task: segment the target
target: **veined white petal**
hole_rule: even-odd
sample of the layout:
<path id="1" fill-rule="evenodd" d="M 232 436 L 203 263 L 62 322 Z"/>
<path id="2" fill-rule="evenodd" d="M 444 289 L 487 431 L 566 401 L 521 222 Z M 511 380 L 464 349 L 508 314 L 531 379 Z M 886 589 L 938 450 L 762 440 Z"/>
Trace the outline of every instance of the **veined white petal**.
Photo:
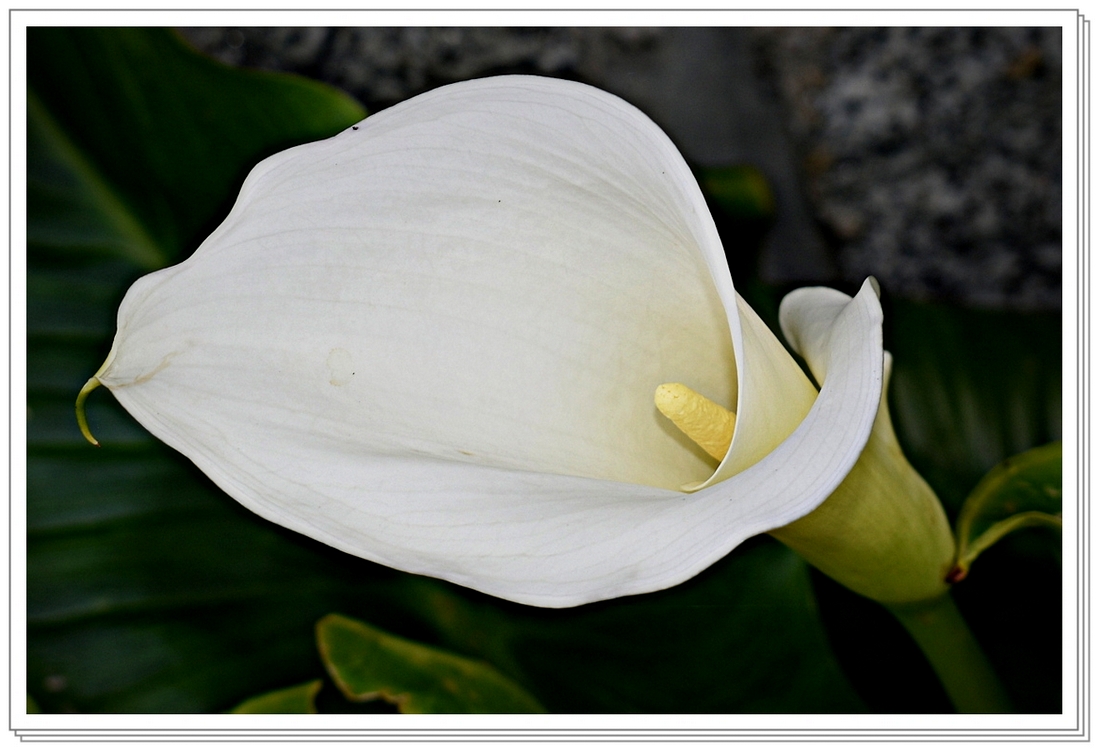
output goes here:
<path id="1" fill-rule="evenodd" d="M 333 138 L 268 158 L 251 173 L 230 216 L 187 262 L 138 280 L 120 307 L 115 355 L 98 379 L 154 434 L 189 457 L 230 495 L 260 515 L 353 554 L 533 605 L 566 606 L 671 586 L 697 573 L 753 534 L 784 524 L 814 509 L 844 477 L 866 440 L 881 388 L 881 338 L 877 299 L 863 292 L 837 312 L 819 351 L 829 375 L 816 402 L 788 365 L 775 365 L 783 349 L 735 295 L 712 219 L 690 171 L 670 141 L 649 119 L 620 99 L 583 85 L 530 77 L 501 77 L 445 87 L 380 113 Z M 655 385 L 679 380 L 727 405 L 738 403 L 738 436 L 710 485 L 690 496 L 675 489 L 712 474 L 704 456 L 661 419 L 651 401 Z M 776 382 L 801 396 L 776 401 Z"/>
<path id="2" fill-rule="evenodd" d="M 795 290 L 785 296 L 780 305 L 779 315 L 781 330 L 792 349 L 805 359 L 815 378 L 821 384 L 828 367 L 829 340 L 835 319 L 850 301 L 851 297 L 835 289 L 823 287 L 808 287 Z M 874 290 L 868 279 L 862 287 Z"/>
<path id="3" fill-rule="evenodd" d="M 324 430 L 352 453 L 405 453 L 512 468 L 611 479 L 672 489 L 710 475 L 713 468 L 689 442 L 664 425 L 651 402 L 655 384 L 681 377 L 725 404 L 736 403 L 736 305 L 720 242 L 694 177 L 668 138 L 644 114 L 617 98 L 587 86 L 533 77 L 504 77 L 446 87 L 379 113 L 334 138 L 289 150 L 265 160 L 250 176 L 231 215 L 187 262 L 138 281 L 121 307 L 118 327 L 126 343 L 102 381 L 112 387 L 146 379 L 157 367 L 160 389 L 191 388 L 261 400 L 270 416 L 240 416 L 264 434 L 332 418 Z"/>
<path id="4" fill-rule="evenodd" d="M 702 483 L 685 488 L 696 490 L 724 480 L 760 461 L 790 435 L 806 416 L 818 395 L 817 391 L 768 327 L 741 297 L 737 296 L 741 340 L 738 349 L 738 399 L 734 439 L 726 456 L 711 478 Z"/>
<path id="5" fill-rule="evenodd" d="M 929 601 L 942 596 L 948 589 L 945 579 L 954 561 L 955 543 L 946 515 L 934 491 L 906 460 L 894 432 L 885 394 L 891 365 L 890 353 L 883 353 L 882 394 L 869 439 L 853 469 L 827 501 L 811 513 L 771 533 L 799 553 L 821 571 L 861 595 L 883 603 L 903 604 Z M 845 303 L 847 297 L 832 290 L 819 288 L 794 291 L 782 303 L 779 314 L 785 331 L 805 357 L 815 375 L 825 373 L 825 356 L 831 357 L 835 346 L 826 327 L 834 312 Z"/>
<path id="6" fill-rule="evenodd" d="M 804 358 L 816 380 L 823 385 L 818 403 L 836 386 L 836 366 L 842 363 L 860 363 L 860 370 L 846 372 L 843 388 L 859 395 L 875 394 L 875 403 L 872 409 L 853 411 L 838 407 L 834 417 L 836 427 L 833 440 L 847 443 L 846 436 L 863 437 L 854 456 L 844 462 L 850 467 L 854 464 L 869 435 L 877 413 L 879 400 L 883 390 L 883 349 L 881 335 L 882 313 L 875 284 L 869 277 L 854 298 L 831 288 L 817 287 L 802 288 L 789 293 L 781 302 L 779 313 L 780 323 L 784 336 L 798 354 Z M 873 331 L 875 336 L 871 339 L 852 335 L 862 330 Z"/>

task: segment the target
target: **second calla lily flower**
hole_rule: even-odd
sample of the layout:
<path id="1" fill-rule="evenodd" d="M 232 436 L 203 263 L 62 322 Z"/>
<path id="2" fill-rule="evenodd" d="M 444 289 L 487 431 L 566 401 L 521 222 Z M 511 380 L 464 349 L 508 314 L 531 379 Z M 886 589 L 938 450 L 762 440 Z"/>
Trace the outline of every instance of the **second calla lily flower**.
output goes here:
<path id="1" fill-rule="evenodd" d="M 252 170 L 229 217 L 187 261 L 138 280 L 121 305 L 114 348 L 96 378 L 152 433 L 181 452 L 237 500 L 261 516 L 348 552 L 398 569 L 435 576 L 522 603 L 561 607 L 669 587 L 695 575 L 748 537 L 790 523 L 817 508 L 847 476 L 868 440 L 882 392 L 881 309 L 869 284 L 853 298 L 811 289 L 784 309 L 784 326 L 821 381 L 820 394 L 732 285 L 719 237 L 696 182 L 674 145 L 646 116 L 622 100 L 586 85 L 515 75 L 447 86 L 388 109 L 330 139 L 273 155 Z M 733 442 L 717 466 L 654 408 L 654 388 L 680 381 L 736 413 Z"/>

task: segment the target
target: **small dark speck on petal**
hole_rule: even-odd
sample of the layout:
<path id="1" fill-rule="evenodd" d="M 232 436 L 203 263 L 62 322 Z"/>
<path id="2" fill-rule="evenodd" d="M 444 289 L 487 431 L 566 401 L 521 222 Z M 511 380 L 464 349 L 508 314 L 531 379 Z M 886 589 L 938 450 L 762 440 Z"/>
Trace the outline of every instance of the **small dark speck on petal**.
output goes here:
<path id="1" fill-rule="evenodd" d="M 352 130 L 358 130 L 358 126 L 352 126 Z"/>

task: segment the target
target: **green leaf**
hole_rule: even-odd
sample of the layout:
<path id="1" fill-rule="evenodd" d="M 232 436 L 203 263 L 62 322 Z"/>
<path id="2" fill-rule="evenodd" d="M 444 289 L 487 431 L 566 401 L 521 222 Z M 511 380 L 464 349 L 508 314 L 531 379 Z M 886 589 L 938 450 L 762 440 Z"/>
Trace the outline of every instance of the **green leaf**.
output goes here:
<path id="1" fill-rule="evenodd" d="M 484 662 L 464 658 L 390 635 L 364 623 L 331 613 L 317 624 L 318 646 L 327 669 L 339 688 L 349 700 L 364 701 L 379 698 L 397 705 L 402 713 L 533 713 L 544 712 L 538 702 L 517 685 Z"/>
<path id="2" fill-rule="evenodd" d="M 33 28 L 28 30 L 28 229 L 31 246 L 105 253 L 130 260 L 145 269 L 155 269 L 191 251 L 225 213 L 248 169 L 265 156 L 295 144 L 328 136 L 366 116 L 361 107 L 349 98 L 319 84 L 297 77 L 231 69 L 193 52 L 175 33 L 161 29 Z"/>
<path id="3" fill-rule="evenodd" d="M 263 694 L 245 701 L 228 712 L 234 714 L 308 714 L 317 713 L 315 699 L 322 686 L 322 680 L 315 680 L 310 682 Z"/>
<path id="4" fill-rule="evenodd" d="M 142 267 L 152 269 L 162 266 L 169 260 L 163 249 L 156 243 L 123 200 L 106 181 L 101 172 L 68 136 L 32 88 L 28 94 L 28 243 L 41 247 L 80 247 L 118 256 Z"/>
<path id="5" fill-rule="evenodd" d="M 330 563 L 307 548 L 287 544 L 286 536 L 245 513 L 132 420 L 114 401 L 95 394 L 87 412 L 106 449 L 95 450 L 81 439 L 73 415 L 74 395 L 109 350 L 118 302 L 135 277 L 191 250 L 228 208 L 247 170 L 259 159 L 286 146 L 335 133 L 364 116 L 361 108 L 341 93 L 302 79 L 232 70 L 197 55 L 166 29 L 36 29 L 28 31 L 28 405 L 28 687 L 48 712 L 213 712 L 260 686 L 290 681 L 316 665 L 307 641 L 314 621 L 333 608 L 333 591 L 348 593 L 353 585 L 331 576 Z M 225 619 L 229 603 L 236 618 Z"/>
<path id="6" fill-rule="evenodd" d="M 956 523 L 958 550 L 954 580 L 959 581 L 967 574 L 973 561 L 984 551 L 1009 533 L 1026 527 L 1045 526 L 1061 530 L 1062 472 L 1061 442 L 1054 442 L 1005 460 L 992 469 L 978 484 L 965 501 Z"/>
<path id="7" fill-rule="evenodd" d="M 815 606 L 808 565 L 790 550 L 765 536 L 751 540 L 696 578 L 668 590 L 562 610 L 535 609 L 473 594 L 465 597 L 432 581 L 420 581 L 418 604 L 435 619 L 444 643 L 463 653 L 482 656 L 533 690 L 552 712 L 571 713 L 830 713 L 861 712 L 866 709 L 848 684 L 830 650 Z"/>
<path id="8" fill-rule="evenodd" d="M 967 493 L 993 465 L 1012 455 L 1061 438 L 1061 323 L 1058 314 L 968 310 L 941 304 L 919 303 L 886 299 L 886 341 L 895 358 L 889 397 L 900 442 L 914 465 L 936 489 L 949 511 L 957 512 Z"/>
<path id="9" fill-rule="evenodd" d="M 1006 458 L 1061 438 L 1062 392 L 1062 330 L 1060 313 L 972 310 L 945 304 L 919 303 L 892 299 L 884 289 L 886 344 L 895 356 L 889 398 L 900 443 L 913 464 L 935 489 L 952 519 L 959 513 L 967 494 L 992 467 Z M 1035 527 L 1018 532 L 983 554 L 983 563 L 952 589 L 957 605 L 1000 676 L 1019 712 L 1045 713 L 1060 712 L 1062 679 L 1061 596 L 1061 537 Z M 872 641 L 861 624 L 847 622 L 841 628 Z"/>

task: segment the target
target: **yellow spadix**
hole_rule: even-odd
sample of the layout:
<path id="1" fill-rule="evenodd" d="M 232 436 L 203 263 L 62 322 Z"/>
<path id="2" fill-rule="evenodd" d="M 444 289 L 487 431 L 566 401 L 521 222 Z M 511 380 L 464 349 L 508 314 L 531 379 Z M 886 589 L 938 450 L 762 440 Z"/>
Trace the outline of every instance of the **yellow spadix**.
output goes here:
<path id="1" fill-rule="evenodd" d="M 656 408 L 687 436 L 711 456 L 720 462 L 724 459 L 732 441 L 736 416 L 729 410 L 680 383 L 665 383 L 657 387 L 654 397 Z"/>

